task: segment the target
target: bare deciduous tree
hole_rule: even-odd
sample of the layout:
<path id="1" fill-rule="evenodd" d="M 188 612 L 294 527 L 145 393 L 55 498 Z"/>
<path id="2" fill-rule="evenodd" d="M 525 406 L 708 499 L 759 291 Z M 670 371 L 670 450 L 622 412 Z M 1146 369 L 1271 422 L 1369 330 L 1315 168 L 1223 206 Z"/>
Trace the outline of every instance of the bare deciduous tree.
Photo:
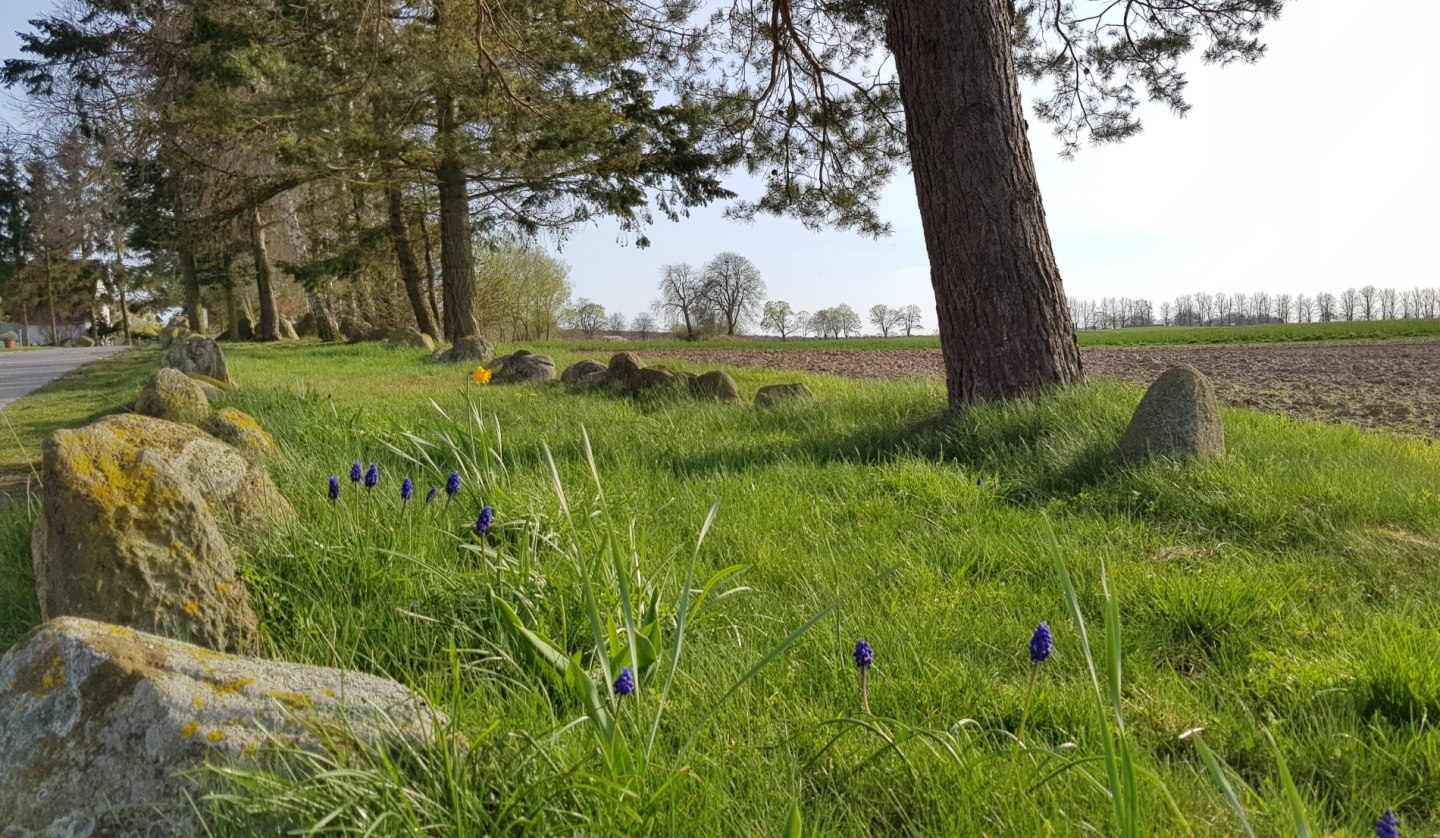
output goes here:
<path id="1" fill-rule="evenodd" d="M 748 259 L 734 252 L 722 252 L 714 257 L 705 267 L 703 275 L 703 294 L 729 335 L 735 335 L 742 326 L 755 320 L 760 312 L 766 289 L 758 268 Z"/>
<path id="2" fill-rule="evenodd" d="M 683 324 L 686 340 L 696 339 L 696 330 L 704 318 L 709 305 L 702 276 L 688 264 L 681 263 L 662 266 L 662 279 L 659 286 L 660 297 L 655 303 L 657 310 L 666 313 L 673 322 Z"/>

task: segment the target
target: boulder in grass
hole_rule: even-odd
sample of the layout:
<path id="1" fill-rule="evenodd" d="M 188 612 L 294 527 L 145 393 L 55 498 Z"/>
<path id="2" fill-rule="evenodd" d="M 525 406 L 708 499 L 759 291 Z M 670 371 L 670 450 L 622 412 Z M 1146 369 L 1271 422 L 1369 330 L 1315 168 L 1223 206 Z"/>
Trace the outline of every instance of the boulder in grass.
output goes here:
<path id="1" fill-rule="evenodd" d="M 714 400 L 728 403 L 741 404 L 742 400 L 738 386 L 732 377 L 723 371 L 712 371 L 700 375 L 690 382 L 690 392 L 699 399 Z"/>
<path id="2" fill-rule="evenodd" d="M 466 336 L 457 340 L 450 348 L 436 352 L 432 357 L 435 361 L 445 363 L 461 363 L 484 364 L 495 358 L 494 344 L 482 337 L 472 336 Z"/>
<path id="3" fill-rule="evenodd" d="M 560 377 L 562 383 L 574 385 L 594 386 L 602 384 L 606 381 L 608 374 L 608 369 L 605 365 L 593 360 L 582 360 L 566 368 Z"/>
<path id="4" fill-rule="evenodd" d="M 497 359 L 489 366 L 493 374 L 492 382 L 499 384 L 528 383 L 552 380 L 556 377 L 555 364 L 549 356 L 533 354 L 525 350 L 518 350 L 514 353 Z"/>
<path id="5" fill-rule="evenodd" d="M 166 325 L 168 328 L 177 328 L 181 330 L 190 330 L 190 323 L 187 316 L 183 314 L 176 314 L 170 318 Z"/>
<path id="6" fill-rule="evenodd" d="M 300 337 L 294 322 L 288 318 L 281 318 L 279 322 L 279 333 L 282 340 L 292 341 L 299 340 Z"/>
<path id="7" fill-rule="evenodd" d="M 220 382 L 229 382 L 228 368 L 222 351 L 214 341 L 202 336 L 191 334 L 172 343 L 163 357 L 162 366 L 178 370 L 183 373 L 202 375 Z"/>
<path id="8" fill-rule="evenodd" d="M 655 367 L 644 367 L 634 371 L 629 380 L 629 391 L 635 394 L 646 393 L 658 394 L 679 392 L 687 388 L 686 379 L 681 375 L 665 367 L 657 366 Z"/>
<path id="9" fill-rule="evenodd" d="M 316 337 L 318 333 L 316 323 L 316 319 L 314 313 L 306 311 L 294 324 L 294 328 L 298 337 Z"/>
<path id="10" fill-rule="evenodd" d="M 339 333 L 350 342 L 360 342 L 368 339 L 374 330 L 370 324 L 362 319 L 354 317 L 343 317 L 338 324 Z"/>
<path id="11" fill-rule="evenodd" d="M 392 330 L 387 333 L 385 339 L 386 344 L 392 347 L 406 347 L 420 349 L 433 352 L 435 348 L 434 340 L 429 336 L 412 327 L 410 328 Z"/>
<path id="12" fill-rule="evenodd" d="M 787 383 L 785 384 L 767 385 L 758 390 L 753 404 L 758 408 L 767 409 L 774 408 L 785 404 L 812 400 L 814 395 L 804 383 Z"/>
<path id="13" fill-rule="evenodd" d="M 159 344 L 162 349 L 167 349 L 178 340 L 182 339 L 189 333 L 187 329 L 180 327 L 168 326 L 158 331 L 157 336 Z"/>
<path id="14" fill-rule="evenodd" d="M 1169 368 L 1147 390 L 1119 444 L 1118 451 L 1123 460 L 1135 462 L 1158 456 L 1178 460 L 1199 459 L 1223 456 L 1226 451 L 1223 422 L 1213 384 L 1197 369 L 1189 364 Z"/>
<path id="15" fill-rule="evenodd" d="M 608 379 L 611 384 L 624 389 L 633 389 L 640 370 L 646 368 L 644 363 L 634 352 L 624 351 L 612 356 L 608 366 Z"/>
<path id="16" fill-rule="evenodd" d="M 237 657 L 110 624 L 63 617 L 32 630 L 0 659 L 0 820 L 6 836 L 35 834 L 92 838 L 121 835 L 172 836 L 200 833 L 189 797 L 198 792 L 193 780 L 178 775 L 213 763 L 257 767 L 265 750 L 279 744 L 320 752 L 336 737 L 340 742 L 422 742 L 434 738 L 446 718 L 401 684 L 372 675 L 302 664 Z"/>
<path id="17" fill-rule="evenodd" d="M 273 439 L 253 417 L 232 407 L 225 407 L 218 411 L 206 421 L 204 426 L 211 434 L 245 452 L 257 456 L 267 456 L 275 452 L 275 445 Z"/>
<path id="18" fill-rule="evenodd" d="M 241 316 L 238 322 L 237 328 L 239 339 L 243 341 L 251 341 L 256 339 L 256 333 L 255 326 L 249 317 Z"/>
<path id="19" fill-rule="evenodd" d="M 206 420 L 212 411 L 209 399 L 201 383 L 175 369 L 161 368 L 145 384 L 135 404 L 135 411 L 142 415 L 174 422 L 198 424 Z"/>

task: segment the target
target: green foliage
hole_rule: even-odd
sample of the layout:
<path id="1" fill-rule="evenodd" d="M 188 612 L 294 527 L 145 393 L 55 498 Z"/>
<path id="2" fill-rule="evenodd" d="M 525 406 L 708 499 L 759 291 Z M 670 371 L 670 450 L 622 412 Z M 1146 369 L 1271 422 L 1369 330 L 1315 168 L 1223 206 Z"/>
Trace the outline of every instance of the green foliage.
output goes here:
<path id="1" fill-rule="evenodd" d="M 1116 832 L 1123 823 L 1143 834 L 1239 834 L 1236 803 L 1257 835 L 1293 833 L 1287 771 L 1314 834 L 1364 834 L 1387 805 L 1419 835 L 1440 826 L 1434 667 L 1426 659 L 1439 606 L 1427 552 L 1440 539 L 1440 458 L 1425 444 L 1352 429 L 1225 411 L 1230 452 L 1220 463 L 1121 467 L 1108 456 L 1141 392 L 1102 382 L 1044 398 L 971 408 L 964 417 L 940 425 L 945 396 L 938 382 L 863 382 L 743 367 L 732 371 L 744 393 L 775 382 L 805 380 L 818 399 L 779 413 L 675 401 L 640 401 L 559 386 L 465 388 L 465 371 L 425 362 L 420 352 L 308 343 L 229 350 L 229 363 L 245 385 L 232 402 L 264 423 L 283 451 L 271 466 L 302 522 L 264 540 L 235 540 L 270 655 L 394 676 L 427 695 L 453 719 L 448 737 L 415 753 L 359 749 L 303 760 L 294 772 L 238 774 L 209 805 L 218 835 L 311 828 L 332 815 L 331 831 L 715 834 L 779 832 L 797 812 L 808 835 Z M 620 732 L 627 762 L 607 758 L 586 697 L 551 674 L 531 652 L 542 650 L 508 623 L 496 598 L 553 652 L 549 671 L 577 663 Z M 0 512 L 0 559 L 7 579 L 24 580 L 30 510 Z M 1 647 L 38 619 L 31 591 L 20 581 L 0 587 Z M 339 502 L 325 500 L 325 481 L 355 460 L 378 461 L 382 480 L 373 498 L 347 488 Z M 1025 644 L 1037 621 L 1055 629 L 1055 653 L 1037 678 L 1022 736 L 1030 673 Z M 638 691 L 613 709 L 603 691 L 617 664 L 650 662 Z M 853 643 L 864 636 L 875 648 L 868 715 L 861 713 Z M 458 465 L 465 487 L 450 507 L 416 502 Z M 482 544 L 471 523 L 481 503 L 497 509 L 496 526 Z M 527 344 L 563 365 L 578 359 L 570 346 Z M 396 487 L 402 475 L 417 483 L 416 500 L 402 510 Z M 1200 726 L 1213 763 L 1182 733 Z M 1084 622 L 1094 675 L 1074 615 Z"/>

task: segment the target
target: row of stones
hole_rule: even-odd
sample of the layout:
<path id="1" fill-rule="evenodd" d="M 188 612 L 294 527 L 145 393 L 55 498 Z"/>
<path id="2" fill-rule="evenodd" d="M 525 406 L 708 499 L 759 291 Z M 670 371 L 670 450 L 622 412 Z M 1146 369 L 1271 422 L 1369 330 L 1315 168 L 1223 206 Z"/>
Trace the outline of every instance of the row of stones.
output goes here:
<path id="1" fill-rule="evenodd" d="M 0 658 L 0 778 L 0 818 L 5 838 L 34 834 L 95 835 L 180 835 L 198 831 L 185 796 L 195 790 L 180 773 L 217 760 L 253 764 L 265 748 L 278 741 L 314 748 L 336 729 L 368 742 L 384 737 L 431 736 L 443 718 L 402 685 L 366 674 L 241 656 L 259 649 L 258 623 L 221 526 L 265 533 L 295 517 L 261 461 L 274 444 L 249 417 L 236 424 L 264 436 L 265 446 L 254 446 L 240 433 L 230 445 L 201 428 L 170 418 L 197 420 L 208 428 L 224 427 L 223 410 L 211 415 L 200 381 L 222 395 L 231 383 L 220 348 L 202 336 L 182 335 L 172 342 L 161 369 L 141 393 L 140 405 L 161 412 L 182 410 L 165 418 L 131 414 L 113 415 L 81 429 L 57 431 L 46 443 L 42 467 L 44 505 L 33 530 L 32 556 L 43 623 Z M 196 392 L 208 407 L 196 409 Z"/>

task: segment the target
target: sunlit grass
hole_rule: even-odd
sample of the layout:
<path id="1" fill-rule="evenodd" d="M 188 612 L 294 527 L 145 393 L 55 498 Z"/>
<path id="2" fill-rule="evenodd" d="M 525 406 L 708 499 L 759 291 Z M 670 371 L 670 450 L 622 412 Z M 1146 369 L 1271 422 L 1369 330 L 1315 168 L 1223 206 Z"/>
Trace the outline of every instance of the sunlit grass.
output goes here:
<path id="1" fill-rule="evenodd" d="M 357 833 L 389 813 L 383 833 L 779 834 L 795 809 L 809 834 L 1114 834 L 1237 834 L 1242 826 L 1216 771 L 1258 835 L 1294 832 L 1272 736 L 1315 833 L 1365 834 L 1387 805 L 1418 835 L 1440 826 L 1440 679 L 1430 650 L 1440 647 L 1436 557 L 1440 536 L 1440 452 L 1415 440 L 1227 410 L 1228 457 L 1208 465 L 1123 467 L 1110 455 L 1140 391 L 1106 382 L 1035 401 L 991 406 L 936 424 L 945 396 L 939 382 L 862 382 L 751 368 L 731 370 L 747 397 L 761 384 L 803 379 L 818 401 L 775 411 L 534 387 L 466 386 L 468 369 L 429 364 L 413 351 L 307 345 L 230 349 L 240 389 L 230 402 L 260 419 L 282 447 L 271 468 L 302 523 L 267 540 L 235 542 L 272 656 L 383 673 L 420 689 L 453 717 L 452 733 L 474 748 L 348 754 L 318 774 L 237 776 L 213 814 L 221 834 L 247 834 L 265 812 L 275 830 L 330 822 Z M 0 512 L 0 649 L 36 620 L 27 553 L 30 509 Z M 510 625 L 498 601 L 592 681 L 596 703 Z M 1027 714 L 1030 633 L 1041 619 L 1055 630 L 1055 654 L 1039 674 Z M 618 703 L 609 692 L 616 666 L 648 662 L 638 692 Z M 866 714 L 851 651 L 861 636 L 875 647 Z M 371 497 L 349 485 L 348 467 L 378 462 L 382 481 Z M 465 483 L 454 503 L 420 501 L 455 468 Z M 1108 794 L 1105 741 L 1125 790 L 1120 809 Z M 498 511 L 483 542 L 472 527 L 482 504 Z M 655 658 L 639 647 L 654 601 Z M 1090 626 L 1094 680 L 1073 615 Z M 552 348 L 558 365 L 605 354 Z M 1179 735 L 1198 727 L 1215 761 Z M 417 498 L 401 508 L 399 480 L 413 477 Z M 339 502 L 325 499 L 330 474 L 345 482 Z M 386 791 L 400 783 L 414 788 L 413 806 Z"/>

